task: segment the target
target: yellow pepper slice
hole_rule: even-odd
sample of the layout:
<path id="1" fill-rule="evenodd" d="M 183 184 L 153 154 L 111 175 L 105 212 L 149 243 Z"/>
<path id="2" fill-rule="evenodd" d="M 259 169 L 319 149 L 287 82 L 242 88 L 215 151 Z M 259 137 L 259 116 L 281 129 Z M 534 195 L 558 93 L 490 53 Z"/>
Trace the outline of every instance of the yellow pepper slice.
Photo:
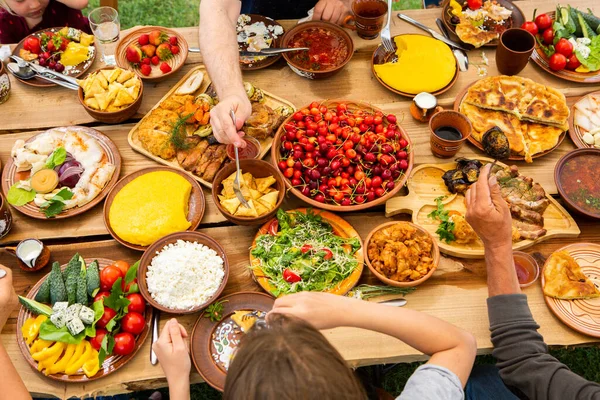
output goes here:
<path id="1" fill-rule="evenodd" d="M 455 0 L 451 0 L 449 5 L 452 10 L 452 14 L 459 17 L 462 15 L 462 6 Z"/>
<path id="2" fill-rule="evenodd" d="M 99 361 L 99 353 L 94 348 L 91 358 L 85 362 L 82 368 L 87 377 L 92 377 L 97 374 L 100 368 Z"/>
<path id="3" fill-rule="evenodd" d="M 78 358 L 72 357 L 71 362 L 67 366 L 65 372 L 68 376 L 76 373 L 91 356 L 93 349 L 88 341 L 81 341 L 84 343 L 85 349 L 82 355 Z"/>
<path id="4" fill-rule="evenodd" d="M 43 349 L 51 346 L 54 342 L 41 339 L 37 339 L 30 348 L 30 354 L 33 354 Z"/>
<path id="5" fill-rule="evenodd" d="M 46 374 L 53 374 L 61 372 L 64 372 L 68 364 L 71 360 L 78 345 L 74 344 L 68 344 L 64 353 L 61 359 L 57 362 L 52 365 L 47 366 Z"/>
<path id="6" fill-rule="evenodd" d="M 48 371 L 47 368 L 55 363 L 60 357 L 62 353 L 58 352 L 60 353 L 56 353 L 49 357 L 43 360 L 38 363 L 38 370 L 43 371 L 45 375 L 48 375 Z"/>
<path id="7" fill-rule="evenodd" d="M 42 361 L 52 357 L 57 354 L 60 355 L 66 346 L 66 344 L 61 342 L 55 342 L 52 346 L 44 348 L 40 351 L 37 352 L 32 355 L 33 359 L 37 361 Z"/>
<path id="8" fill-rule="evenodd" d="M 30 346 L 38 336 L 40 327 L 43 322 L 47 320 L 47 317 L 43 315 L 39 315 L 35 318 L 31 318 L 27 319 L 21 328 L 21 331 L 26 342 Z"/>

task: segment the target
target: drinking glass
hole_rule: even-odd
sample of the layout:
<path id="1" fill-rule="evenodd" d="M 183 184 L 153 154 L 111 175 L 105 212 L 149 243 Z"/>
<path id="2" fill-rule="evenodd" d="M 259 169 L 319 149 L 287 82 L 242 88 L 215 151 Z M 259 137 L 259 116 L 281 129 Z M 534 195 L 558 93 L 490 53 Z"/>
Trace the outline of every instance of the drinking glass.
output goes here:
<path id="1" fill-rule="evenodd" d="M 102 52 L 102 61 L 107 65 L 116 65 L 114 53 L 114 46 L 107 46 L 108 44 L 116 42 L 119 38 L 120 30 L 120 23 L 118 13 L 113 7 L 100 7 L 92 10 L 88 16 L 91 29 L 97 41 L 97 48 Z"/>

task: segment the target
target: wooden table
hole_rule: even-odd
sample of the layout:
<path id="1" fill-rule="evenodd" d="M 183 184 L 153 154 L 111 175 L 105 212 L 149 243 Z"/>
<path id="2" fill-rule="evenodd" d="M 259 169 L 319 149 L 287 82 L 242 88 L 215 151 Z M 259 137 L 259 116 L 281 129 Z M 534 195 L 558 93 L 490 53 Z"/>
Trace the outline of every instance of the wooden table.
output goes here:
<path id="1" fill-rule="evenodd" d="M 370 58 L 379 41 L 364 41 L 351 32 L 355 45 L 355 53 L 350 63 L 337 75 L 324 81 L 311 81 L 297 76 L 282 61 L 265 70 L 244 73 L 244 79 L 301 107 L 315 99 L 342 98 L 367 101 L 398 115 L 412 140 L 416 164 L 438 162 L 429 150 L 429 132 L 426 125 L 417 123 L 408 114 L 409 99 L 397 96 L 383 88 L 370 73 Z M 15 139 L 30 137 L 34 132 L 51 127 L 73 124 L 83 124 L 97 128 L 109 136 L 118 145 L 123 161 L 121 176 L 157 164 L 130 149 L 126 137 L 133 124 L 100 125 L 91 118 L 79 104 L 75 93 L 63 88 L 37 89 L 20 84 L 11 77 L 12 90 L 10 99 L 0 109 L 0 151 L 0 159 L 5 165 Z M 464 328 L 475 335 L 480 353 L 489 353 L 492 347 L 489 336 L 486 302 L 485 266 L 482 260 L 465 260 L 443 257 L 434 277 L 408 297 L 408 307 L 429 313 Z M 109 237 L 102 219 L 102 205 L 97 206 L 79 218 L 61 221 L 41 221 L 30 219 L 13 210 L 14 226 L 10 234 L 0 241 L 0 246 L 11 245 L 29 236 L 44 239 L 51 247 L 53 260 L 65 262 L 77 251 L 85 257 L 102 257 L 136 261 L 142 254 L 123 247 Z M 66 385 L 52 381 L 33 371 L 25 362 L 16 344 L 16 310 L 0 335 L 12 359 L 31 392 L 62 397 L 108 394 L 165 386 L 164 374 L 159 366 L 152 366 L 149 361 L 149 339 L 133 360 L 117 373 L 86 385 Z M 357 329 L 340 328 L 323 332 L 352 366 L 420 360 L 426 358 L 410 347 L 387 336 Z M 248 248 L 258 228 L 229 225 L 213 205 L 210 193 L 206 190 L 207 209 L 200 230 L 212 236 L 224 246 L 229 257 L 231 272 L 225 294 L 246 290 L 261 290 L 250 278 L 248 270 Z M 576 333 L 557 320 L 545 305 L 540 286 L 536 284 L 525 290 L 534 316 L 547 343 L 551 345 L 571 345 L 594 342 L 593 338 Z M 557 150 L 531 164 L 517 163 L 522 172 L 540 182 L 549 193 L 556 194 L 553 173 L 557 159 L 575 147 L 567 137 Z M 152 107 L 188 71 L 202 61 L 199 54 L 190 54 L 184 67 L 170 79 L 157 84 L 147 84 L 137 120 Z M 559 80 L 530 63 L 521 75 L 560 89 L 572 102 L 576 97 L 600 88 Z M 386 221 L 382 207 L 365 212 L 343 215 L 358 231 L 363 238 L 374 227 Z M 24 295 L 47 271 L 29 274 L 19 271 L 13 257 L 1 250 L 0 263 L 13 267 L 16 292 Z M 476 67 L 472 65 L 467 72 L 461 73 L 455 86 L 440 97 L 440 104 L 450 108 L 460 90 L 479 78 Z M 576 241 L 600 241 L 598 223 L 575 217 L 583 233 Z M 440 9 L 409 11 L 407 14 L 431 27 L 435 27 L 435 18 L 440 16 Z M 517 3 L 529 19 L 536 8 L 540 11 L 550 11 L 555 8 L 541 0 Z M 554 239 L 532 248 L 545 255 L 576 240 Z M 421 32 L 393 17 L 392 34 Z M 494 49 L 484 49 L 488 61 L 487 75 L 497 75 Z M 185 36 L 191 46 L 198 46 L 197 28 L 177 29 Z M 459 155 L 469 157 L 483 154 L 470 145 L 465 145 Z M 570 3 L 582 9 L 594 6 L 594 0 L 575 0 Z M 469 53 L 471 63 L 483 63 L 482 50 Z M 288 209 L 304 204 L 289 195 L 283 206 Z M 178 318 L 190 330 L 199 315 Z M 377 283 L 366 268 L 361 282 Z M 282 21 L 285 28 L 292 27 L 296 21 Z M 193 371 L 192 381 L 200 381 L 199 375 Z M 393 218 L 407 220 L 409 216 L 404 215 Z M 170 317 L 163 314 L 162 323 Z"/>

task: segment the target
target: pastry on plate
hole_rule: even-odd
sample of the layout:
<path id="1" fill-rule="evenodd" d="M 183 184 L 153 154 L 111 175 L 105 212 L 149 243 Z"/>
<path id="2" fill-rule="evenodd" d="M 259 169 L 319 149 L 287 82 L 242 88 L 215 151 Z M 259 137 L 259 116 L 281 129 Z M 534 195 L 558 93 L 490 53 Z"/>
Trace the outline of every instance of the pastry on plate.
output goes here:
<path id="1" fill-rule="evenodd" d="M 572 258 L 568 252 L 564 251 L 552 253 L 544 269 L 544 278 L 545 280 L 543 290 L 545 295 L 555 298 L 567 300 L 578 299 L 586 299 L 600 297 L 600 292 L 589 278 L 584 274 L 576 260 Z"/>

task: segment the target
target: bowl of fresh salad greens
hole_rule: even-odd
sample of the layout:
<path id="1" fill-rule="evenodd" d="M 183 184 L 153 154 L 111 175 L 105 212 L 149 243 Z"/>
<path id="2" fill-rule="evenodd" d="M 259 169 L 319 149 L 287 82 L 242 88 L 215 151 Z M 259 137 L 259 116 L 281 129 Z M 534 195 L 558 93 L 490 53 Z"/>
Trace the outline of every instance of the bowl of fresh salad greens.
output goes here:
<path id="1" fill-rule="evenodd" d="M 583 83 L 600 83 L 600 17 L 594 14 L 592 10 L 580 10 L 569 5 L 565 6 L 558 5 L 555 11 L 532 16 L 534 20 L 525 22 L 522 26 L 536 37 L 536 47 L 532 55 L 532 60 L 546 71 L 560 78 L 571 81 Z"/>
<path id="2" fill-rule="evenodd" d="M 364 258 L 362 242 L 356 230 L 343 219 L 330 212 L 321 210 L 301 208 L 289 211 L 278 210 L 277 217 L 264 224 L 259 230 L 251 247 L 250 256 L 251 269 L 255 279 L 263 289 L 275 297 L 303 291 L 327 292 L 341 295 L 345 294 L 357 284 L 363 270 Z"/>

